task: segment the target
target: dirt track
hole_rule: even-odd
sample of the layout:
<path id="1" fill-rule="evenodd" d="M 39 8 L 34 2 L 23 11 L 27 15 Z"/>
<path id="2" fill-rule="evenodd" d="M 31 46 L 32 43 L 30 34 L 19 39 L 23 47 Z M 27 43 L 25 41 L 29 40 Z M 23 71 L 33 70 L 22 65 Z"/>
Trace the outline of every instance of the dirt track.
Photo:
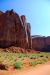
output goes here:
<path id="1" fill-rule="evenodd" d="M 45 65 L 38 66 L 35 68 L 31 68 L 27 70 L 21 71 L 12 71 L 14 72 L 10 71 L 0 71 L 0 75 L 50 75 L 50 64 L 43 64 Z"/>

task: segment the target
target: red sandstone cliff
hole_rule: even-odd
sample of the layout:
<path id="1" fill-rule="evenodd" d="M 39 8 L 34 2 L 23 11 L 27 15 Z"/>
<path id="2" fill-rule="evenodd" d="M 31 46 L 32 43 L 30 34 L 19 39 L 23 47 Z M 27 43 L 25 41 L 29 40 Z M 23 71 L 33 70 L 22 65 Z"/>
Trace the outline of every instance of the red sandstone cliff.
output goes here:
<path id="1" fill-rule="evenodd" d="M 40 51 L 50 51 L 50 37 L 40 36 L 32 36 L 32 49 L 34 49 Z"/>
<path id="2" fill-rule="evenodd" d="M 29 38 L 28 37 L 30 37 L 30 34 L 28 35 L 28 33 L 30 33 L 30 30 L 28 30 L 27 26 L 28 24 L 27 25 L 26 19 L 24 15 L 20 17 L 17 13 L 15 13 L 13 10 L 7 11 L 5 13 L 0 12 L 0 47 L 10 47 L 10 46 L 17 46 L 17 47 L 22 47 L 22 48 L 29 48 Z M 28 26 L 29 27 L 29 26 Z M 28 31 L 29 31 L 29 32 Z"/>
<path id="3" fill-rule="evenodd" d="M 8 11 L 5 12 L 5 13 L 1 11 L 0 12 L 0 46 L 1 48 L 5 48 L 6 46 L 6 48 L 12 46 L 21 47 L 22 48 L 33 49 L 37 51 L 37 50 L 40 51 L 50 51 L 50 36 L 47 37 L 43 36 L 31 36 L 31 27 L 29 22 L 28 24 L 25 16 L 25 15 L 20 16 L 15 12 L 12 10 Z"/>

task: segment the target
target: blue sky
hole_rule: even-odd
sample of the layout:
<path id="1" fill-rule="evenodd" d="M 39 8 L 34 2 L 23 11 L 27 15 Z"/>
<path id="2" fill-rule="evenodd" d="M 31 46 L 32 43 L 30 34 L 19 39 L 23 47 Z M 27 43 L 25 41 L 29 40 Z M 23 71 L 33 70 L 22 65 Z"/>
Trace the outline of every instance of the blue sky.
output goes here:
<path id="1" fill-rule="evenodd" d="M 18 14 L 23 15 L 21 14 L 26 15 L 27 21 L 30 22 L 31 26 L 31 34 L 34 35 L 38 35 L 49 36 L 50 34 L 50 0 L 0 0 L 0 10 L 1 10 L 5 11 L 10 9 L 14 9 L 14 12 L 15 10 Z"/>

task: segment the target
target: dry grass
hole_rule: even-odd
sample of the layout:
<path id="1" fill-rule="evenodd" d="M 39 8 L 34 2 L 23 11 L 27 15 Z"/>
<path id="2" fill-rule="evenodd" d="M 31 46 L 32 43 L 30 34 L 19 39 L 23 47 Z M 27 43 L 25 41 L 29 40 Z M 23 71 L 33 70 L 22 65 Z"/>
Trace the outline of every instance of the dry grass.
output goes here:
<path id="1" fill-rule="evenodd" d="M 28 64 L 30 66 L 35 66 L 35 65 L 44 63 L 49 61 L 50 59 L 50 53 L 33 53 L 35 54 L 31 53 L 12 53 L 4 52 L 0 52 L 0 64 L 3 64 L 7 66 L 11 66 L 10 65 L 14 67 L 15 62 L 17 66 L 20 67 L 21 65 L 22 64 L 18 62 L 21 62 L 21 60 L 23 64 L 22 67 L 24 64 Z M 16 63 L 17 61 L 18 63 Z"/>

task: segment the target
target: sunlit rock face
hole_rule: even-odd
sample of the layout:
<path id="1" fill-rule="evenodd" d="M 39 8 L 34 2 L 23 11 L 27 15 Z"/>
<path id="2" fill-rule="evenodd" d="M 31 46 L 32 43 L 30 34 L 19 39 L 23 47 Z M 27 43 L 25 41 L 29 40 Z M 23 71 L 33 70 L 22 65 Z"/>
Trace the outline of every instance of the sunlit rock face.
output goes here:
<path id="1" fill-rule="evenodd" d="M 28 43 L 29 49 L 32 49 L 32 45 L 31 36 L 31 30 L 30 23 L 27 23 L 27 31 L 28 39 Z"/>
<path id="2" fill-rule="evenodd" d="M 22 15 L 21 18 L 23 24 L 24 30 L 25 28 L 26 38 L 27 44 L 27 48 L 31 49 L 31 30 L 30 23 L 27 23 L 27 21 L 25 15 Z"/>
<path id="3" fill-rule="evenodd" d="M 28 25 L 26 19 L 26 17 L 24 15 L 20 16 L 12 10 L 8 11 L 4 12 L 6 13 L 0 13 L 3 15 L 0 15 L 0 47 L 6 48 L 5 47 L 15 46 L 25 48 L 29 48 L 29 38 L 27 37 L 30 37 L 30 30 L 28 30 Z"/>

